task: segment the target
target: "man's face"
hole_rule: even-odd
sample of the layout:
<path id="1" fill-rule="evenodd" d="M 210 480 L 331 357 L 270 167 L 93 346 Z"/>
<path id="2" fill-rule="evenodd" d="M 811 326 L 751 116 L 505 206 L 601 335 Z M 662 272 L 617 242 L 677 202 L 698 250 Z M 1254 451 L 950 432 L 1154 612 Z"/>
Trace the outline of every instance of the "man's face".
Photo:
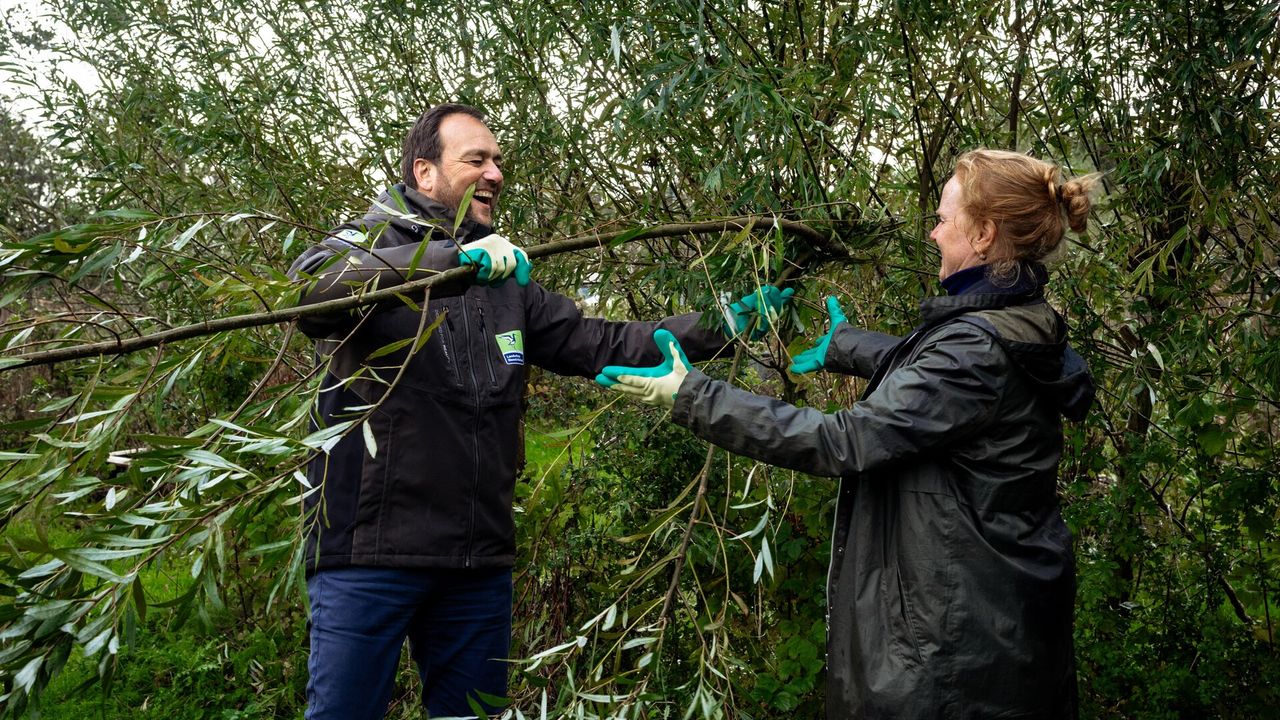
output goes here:
<path id="1" fill-rule="evenodd" d="M 414 171 L 419 190 L 425 195 L 456 211 L 469 187 L 474 184 L 475 190 L 467 212 L 469 219 L 491 227 L 494 208 L 503 186 L 503 176 L 500 166 L 502 157 L 494 136 L 484 123 L 469 115 L 455 113 L 444 118 L 440 123 L 439 132 L 442 149 L 439 163 L 434 163 L 420 158 L 414 161 Z"/>

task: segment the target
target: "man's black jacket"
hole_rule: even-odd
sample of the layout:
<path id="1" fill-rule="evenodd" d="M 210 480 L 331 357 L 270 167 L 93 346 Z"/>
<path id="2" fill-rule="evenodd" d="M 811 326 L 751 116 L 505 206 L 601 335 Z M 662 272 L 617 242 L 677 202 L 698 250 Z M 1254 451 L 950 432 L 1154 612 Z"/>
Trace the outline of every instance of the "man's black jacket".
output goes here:
<path id="1" fill-rule="evenodd" d="M 727 344 L 720 331 L 699 326 L 699 313 L 652 322 L 619 323 L 584 317 L 572 300 L 531 282 L 525 288 L 510 280 L 496 288 L 465 285 L 432 289 L 429 303 L 418 308 L 407 302 L 388 303 L 362 313 L 340 313 L 299 321 L 300 328 L 316 341 L 318 360 L 328 362 L 315 418 L 320 427 L 367 416 L 309 464 L 307 478 L 318 490 L 305 496 L 308 570 L 349 565 L 444 568 L 511 567 L 515 555 L 512 499 L 521 441 L 519 429 L 527 366 L 536 365 L 560 374 L 591 377 L 607 364 L 642 366 L 662 361 L 651 335 L 660 326 L 676 334 L 691 359 L 709 359 Z M 415 255 L 418 276 L 457 267 L 457 246 L 487 236 L 491 228 L 466 221 L 453 233 L 453 212 L 414 191 L 398 185 L 383 194 L 364 218 L 337 228 L 329 239 L 302 254 L 290 269 L 294 277 L 323 277 L 303 293 L 303 304 L 351 293 L 350 283 L 364 281 L 386 287 L 401 283 Z M 418 334 L 420 326 L 431 330 L 427 341 L 414 353 L 415 342 L 386 353 L 387 346 Z"/>

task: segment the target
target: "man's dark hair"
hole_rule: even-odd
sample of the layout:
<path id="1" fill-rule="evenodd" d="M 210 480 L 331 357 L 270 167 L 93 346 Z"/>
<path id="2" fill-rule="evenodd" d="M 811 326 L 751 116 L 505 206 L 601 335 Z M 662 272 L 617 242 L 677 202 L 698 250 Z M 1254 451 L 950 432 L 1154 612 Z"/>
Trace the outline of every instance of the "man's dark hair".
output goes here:
<path id="1" fill-rule="evenodd" d="M 402 180 L 407 187 L 417 189 L 417 184 L 413 168 L 414 160 L 421 158 L 436 164 L 440 159 L 442 150 L 439 134 L 440 123 L 447 117 L 454 114 L 464 114 L 475 118 L 483 122 L 486 118 L 481 111 L 471 106 L 454 103 L 444 103 L 432 107 L 420 116 L 404 140 L 402 155 Z"/>

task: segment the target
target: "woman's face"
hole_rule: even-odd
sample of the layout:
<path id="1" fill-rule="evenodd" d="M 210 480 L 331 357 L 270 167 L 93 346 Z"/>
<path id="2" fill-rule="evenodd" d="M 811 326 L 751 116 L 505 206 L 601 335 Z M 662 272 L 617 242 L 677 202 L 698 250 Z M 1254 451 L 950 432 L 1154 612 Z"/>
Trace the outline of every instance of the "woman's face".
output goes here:
<path id="1" fill-rule="evenodd" d="M 931 232 L 930 237 L 938 246 L 941 256 L 939 279 L 943 280 L 957 271 L 982 264 L 986 261 L 979 258 L 977 247 L 985 249 L 989 244 L 979 237 L 971 234 L 975 229 L 960 207 L 960 187 L 957 178 L 953 177 L 945 184 L 937 211 L 938 223 Z"/>

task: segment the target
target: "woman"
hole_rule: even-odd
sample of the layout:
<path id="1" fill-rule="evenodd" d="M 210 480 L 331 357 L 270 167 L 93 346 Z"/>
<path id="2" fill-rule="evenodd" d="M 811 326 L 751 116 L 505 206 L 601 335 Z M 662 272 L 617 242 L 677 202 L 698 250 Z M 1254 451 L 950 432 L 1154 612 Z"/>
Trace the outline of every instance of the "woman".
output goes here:
<path id="1" fill-rule="evenodd" d="M 940 279 L 948 294 L 921 302 L 923 323 L 904 339 L 850 327 L 834 298 L 827 299 L 832 326 L 818 345 L 794 358 L 793 373 L 821 369 L 871 378 L 862 400 L 845 410 L 828 414 L 749 393 L 692 370 L 672 337 L 654 333 L 666 361 L 656 368 L 607 367 L 596 380 L 609 387 L 673 408 L 673 420 L 729 451 L 806 473 L 841 476 L 828 583 L 827 718 L 1063 718 L 1076 716 L 1076 685 L 1072 647 L 1074 568 L 1070 535 L 1059 510 L 1055 481 L 1062 448 L 1061 418 L 1082 419 L 1094 395 L 1085 363 L 1066 345 L 1064 321 L 1044 302 L 1045 261 L 1059 249 L 1066 227 L 1083 232 L 1096 176 L 1061 182 L 1058 167 L 1015 153 L 981 150 L 963 154 L 944 189 L 931 238 L 941 251 Z"/>

